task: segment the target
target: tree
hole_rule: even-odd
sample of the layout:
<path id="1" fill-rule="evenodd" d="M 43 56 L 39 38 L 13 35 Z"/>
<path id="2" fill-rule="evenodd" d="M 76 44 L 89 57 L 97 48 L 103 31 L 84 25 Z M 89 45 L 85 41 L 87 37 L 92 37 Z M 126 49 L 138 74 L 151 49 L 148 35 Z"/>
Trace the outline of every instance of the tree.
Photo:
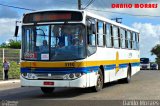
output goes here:
<path id="1" fill-rule="evenodd" d="M 5 43 L 2 43 L 0 46 L 0 48 L 7 48 L 9 46 Z"/>
<path id="2" fill-rule="evenodd" d="M 156 63 L 158 63 L 160 69 L 160 44 L 157 44 L 156 46 L 152 48 L 151 53 L 151 55 L 156 55 L 157 59 L 156 57 Z"/>
<path id="3" fill-rule="evenodd" d="M 15 41 L 11 39 L 12 40 L 9 40 L 8 48 L 9 46 L 9 48 L 20 49 L 21 47 L 21 41 Z"/>
<path id="4" fill-rule="evenodd" d="M 0 48 L 7 48 L 20 49 L 21 47 L 21 41 L 15 41 L 11 39 L 10 38 L 9 43 L 2 43 L 0 46 Z"/>

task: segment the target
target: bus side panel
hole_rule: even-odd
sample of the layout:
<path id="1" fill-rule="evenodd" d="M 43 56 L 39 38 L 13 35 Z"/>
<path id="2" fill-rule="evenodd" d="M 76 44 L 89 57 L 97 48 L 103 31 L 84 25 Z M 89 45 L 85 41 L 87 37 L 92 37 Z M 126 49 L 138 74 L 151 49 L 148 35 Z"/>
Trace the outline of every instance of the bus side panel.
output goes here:
<path id="1" fill-rule="evenodd" d="M 99 67 L 97 63 L 98 62 L 93 62 L 97 60 L 97 53 L 96 53 L 92 55 L 85 60 L 87 60 L 87 64 L 89 73 L 88 72 L 89 79 L 88 83 L 89 81 L 89 86 L 91 87 L 96 85 L 97 81 L 97 74 Z"/>
<path id="2" fill-rule="evenodd" d="M 96 55 L 96 59 L 95 57 L 94 61 L 102 61 L 96 64 L 99 66 L 103 65 L 102 66 L 104 67 L 105 73 L 105 77 L 104 81 L 105 80 L 104 82 L 107 82 L 116 80 L 115 65 L 114 61 L 116 58 L 116 53 L 115 49 L 111 48 L 98 47 L 97 50 Z M 106 62 L 109 61 L 111 62 Z"/>
<path id="3" fill-rule="evenodd" d="M 90 84 L 89 82 L 90 86 L 90 87 L 95 86 L 97 81 L 97 72 L 91 72 L 93 73 L 89 73 L 90 79 Z"/>
<path id="4" fill-rule="evenodd" d="M 110 70 L 106 70 L 105 68 L 105 75 L 104 73 L 105 78 L 104 76 L 104 82 L 106 83 L 110 81 Z"/>
<path id="5" fill-rule="evenodd" d="M 132 66 L 132 71 L 133 69 L 132 74 L 133 75 L 140 71 L 140 67 L 138 66 Z"/>
<path id="6" fill-rule="evenodd" d="M 121 68 L 119 68 L 119 70 L 116 74 L 116 80 L 120 79 L 128 77 L 127 76 L 127 67 L 123 68 L 125 67 Z"/>
<path id="7" fill-rule="evenodd" d="M 78 79 L 69 81 L 69 87 L 79 87 L 83 88 L 87 87 L 87 74 L 85 74 L 79 78 Z"/>

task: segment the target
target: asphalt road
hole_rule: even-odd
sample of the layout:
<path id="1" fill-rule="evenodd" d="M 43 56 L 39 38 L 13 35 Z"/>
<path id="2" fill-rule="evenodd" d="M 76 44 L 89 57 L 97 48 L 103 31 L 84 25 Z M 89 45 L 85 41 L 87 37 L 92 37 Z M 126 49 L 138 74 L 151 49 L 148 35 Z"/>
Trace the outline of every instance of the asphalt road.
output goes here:
<path id="1" fill-rule="evenodd" d="M 99 92 L 93 92 L 89 89 L 69 88 L 56 88 L 53 94 L 48 95 L 44 95 L 38 87 L 23 87 L 21 88 L 19 83 L 6 84 L 0 85 L 0 100 L 9 100 L 13 101 L 34 100 L 160 100 L 160 71 L 148 70 L 143 70 L 136 74 L 137 75 L 132 76 L 132 80 L 129 84 L 119 83 L 118 81 L 106 84 L 105 85 L 103 90 Z M 3 90 L 6 86 L 7 90 Z"/>

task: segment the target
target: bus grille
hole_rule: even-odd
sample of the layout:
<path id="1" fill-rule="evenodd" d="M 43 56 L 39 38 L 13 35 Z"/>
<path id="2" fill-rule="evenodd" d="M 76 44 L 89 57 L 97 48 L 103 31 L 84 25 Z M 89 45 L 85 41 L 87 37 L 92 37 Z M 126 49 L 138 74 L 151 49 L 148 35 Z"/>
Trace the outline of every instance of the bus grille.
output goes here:
<path id="1" fill-rule="evenodd" d="M 65 74 L 48 74 L 50 73 L 46 74 L 47 73 L 43 74 L 36 74 L 35 72 L 35 74 L 37 77 L 37 79 L 47 79 L 47 80 L 51 79 L 51 80 L 53 79 L 56 80 L 54 79 L 63 80 Z"/>

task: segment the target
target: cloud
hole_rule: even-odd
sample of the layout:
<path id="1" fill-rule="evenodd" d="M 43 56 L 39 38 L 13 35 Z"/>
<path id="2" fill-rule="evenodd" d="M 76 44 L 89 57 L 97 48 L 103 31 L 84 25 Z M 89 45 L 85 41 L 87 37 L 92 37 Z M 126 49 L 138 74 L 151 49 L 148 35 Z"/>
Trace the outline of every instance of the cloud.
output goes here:
<path id="1" fill-rule="evenodd" d="M 114 14 L 112 13 L 112 14 L 110 12 L 115 12 L 124 13 L 132 14 L 137 15 L 144 15 L 159 16 L 160 7 L 159 9 L 160 1 L 158 0 L 153 0 L 155 1 L 151 0 L 96 0 L 94 3 L 87 8 L 89 12 L 90 11 L 94 11 L 95 13 L 99 13 L 103 15 L 106 14 L 111 16 L 115 15 L 113 16 L 118 15 L 124 15 L 122 14 Z M 158 4 L 158 8 L 111 8 L 111 5 L 114 4 L 143 4 L 141 3 L 146 4 Z M 109 12 L 104 12 L 103 12 L 91 10 L 92 9 L 93 9 L 105 11 L 111 11 Z"/>
<path id="2" fill-rule="evenodd" d="M 141 57 L 151 57 L 149 58 L 153 61 L 155 57 L 156 56 L 151 56 L 151 52 L 150 52 L 153 47 L 159 42 L 158 39 L 159 41 L 160 31 L 160 24 L 158 25 L 154 25 L 150 23 L 134 23 L 132 26 L 136 29 L 140 31 L 140 45 Z"/>
<path id="3" fill-rule="evenodd" d="M 126 0 L 95 0 L 93 4 L 92 4 L 87 8 L 102 10 L 118 12 L 123 12 L 135 14 L 139 14 L 154 15 L 159 15 L 160 8 L 152 9 L 134 9 L 136 8 L 128 9 L 115 9 L 111 8 L 111 4 L 115 3 L 120 4 L 128 4 L 145 3 L 152 3 L 159 4 L 160 6 L 160 1 L 158 0 Z M 23 7 L 23 8 L 27 8 L 35 10 L 52 9 L 60 9 L 58 8 L 65 9 L 77 9 L 78 5 L 77 0 L 34 0 L 30 1 L 26 0 L 15 0 L 9 1 L 7 4 L 6 0 L 1 0 L 6 4 L 10 5 L 14 4 L 14 6 Z M 82 8 L 83 8 L 88 4 L 88 0 L 82 0 Z M 103 12 L 100 13 L 98 10 L 98 12 L 94 11 L 95 13 L 99 13 L 103 15 L 105 13 Z M 87 10 L 90 11 L 92 10 Z"/>
<path id="4" fill-rule="evenodd" d="M 6 7 L 1 6 L 3 7 L 0 8 L 0 18 L 19 18 L 19 17 L 18 13 L 14 10 L 10 8 Z"/>
<path id="5" fill-rule="evenodd" d="M 0 25 L 1 23 L 0 27 L 1 31 L 0 29 L 0 35 L 1 41 L 0 39 L 0 44 L 3 42 L 5 42 L 10 39 L 14 39 L 14 35 L 15 25 L 15 20 L 17 19 L 11 19 L 7 18 L 9 19 L 4 18 L 2 19 L 0 19 Z"/>
<path id="6" fill-rule="evenodd" d="M 35 10 L 48 9 L 64 8 L 76 8 L 77 6 L 77 1 L 73 0 L 31 0 L 33 1 L 29 0 L 31 1 L 25 0 L 13 0 L 15 1 L 10 1 L 9 4 L 14 4 L 15 6 L 24 7 L 22 8 L 27 8 Z"/>

